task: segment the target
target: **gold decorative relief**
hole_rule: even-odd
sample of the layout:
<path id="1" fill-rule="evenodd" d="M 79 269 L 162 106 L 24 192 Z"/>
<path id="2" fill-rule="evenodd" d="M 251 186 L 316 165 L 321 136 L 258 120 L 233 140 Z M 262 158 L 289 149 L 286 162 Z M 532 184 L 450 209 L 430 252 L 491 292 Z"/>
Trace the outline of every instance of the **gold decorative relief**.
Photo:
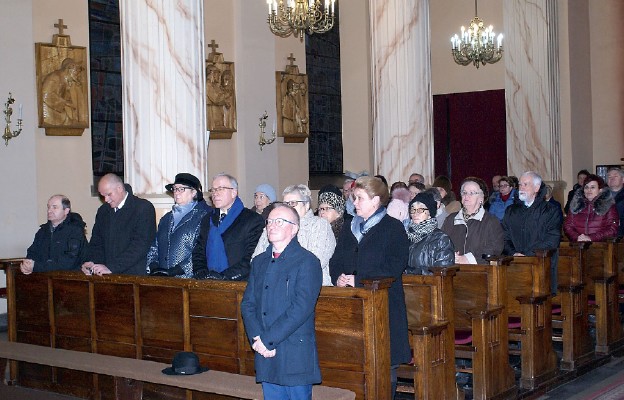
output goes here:
<path id="1" fill-rule="evenodd" d="M 206 102 L 207 128 L 210 132 L 210 139 L 231 139 L 232 133 L 237 131 L 237 122 L 234 67 L 234 62 L 224 62 L 223 54 L 216 51 L 219 46 L 212 40 L 208 47 L 211 47 L 212 51 L 208 56 L 206 63 Z"/>
<path id="2" fill-rule="evenodd" d="M 296 59 L 291 52 L 288 58 L 290 62 L 286 67 L 285 71 L 276 71 L 276 88 L 277 126 L 278 136 L 284 137 L 284 143 L 303 143 L 309 135 L 308 87 L 308 79 L 306 74 L 300 74 L 298 66 L 293 63 Z"/>

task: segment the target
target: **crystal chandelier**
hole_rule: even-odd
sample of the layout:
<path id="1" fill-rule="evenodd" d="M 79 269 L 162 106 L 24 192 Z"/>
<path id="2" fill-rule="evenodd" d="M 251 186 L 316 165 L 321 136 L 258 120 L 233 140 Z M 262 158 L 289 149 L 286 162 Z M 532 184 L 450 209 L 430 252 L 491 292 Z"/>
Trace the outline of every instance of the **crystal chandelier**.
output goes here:
<path id="1" fill-rule="evenodd" d="M 461 28 L 461 35 L 455 34 L 451 39 L 453 59 L 456 63 L 465 66 L 472 63 L 477 69 L 482 65 L 497 63 L 502 58 L 503 52 L 502 41 L 503 35 L 499 34 L 497 38 L 492 26 L 485 28 L 482 20 L 478 17 L 477 8 L 477 0 L 475 0 L 475 17 L 470 21 L 470 26 L 467 31 L 463 25 Z M 496 37 L 496 45 L 493 43 Z"/>
<path id="2" fill-rule="evenodd" d="M 280 37 L 287 37 L 292 34 L 299 37 L 302 42 L 305 33 L 311 34 L 316 33 L 324 33 L 332 29 L 334 22 L 334 8 L 336 0 L 294 0 L 267 0 L 268 10 L 269 8 L 268 22 L 271 32 Z"/>

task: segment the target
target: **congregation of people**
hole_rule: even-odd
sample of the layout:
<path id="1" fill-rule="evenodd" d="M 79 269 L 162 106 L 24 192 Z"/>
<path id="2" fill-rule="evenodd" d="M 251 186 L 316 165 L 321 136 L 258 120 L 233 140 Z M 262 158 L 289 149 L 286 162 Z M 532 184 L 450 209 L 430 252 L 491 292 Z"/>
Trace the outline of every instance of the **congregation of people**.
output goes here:
<path id="1" fill-rule="evenodd" d="M 89 243 L 85 235 L 85 223 L 64 195 L 53 195 L 47 203 L 47 222 L 41 226 L 20 267 L 23 274 L 60 270 L 79 270 L 88 275 L 123 274 L 249 282 L 242 303 L 244 324 L 256 355 L 257 376 L 267 394 L 284 387 L 300 389 L 304 399 L 311 393 L 311 385 L 321 382 L 314 336 L 314 306 L 322 286 L 360 287 L 365 279 L 383 276 L 395 279 L 389 290 L 391 381 L 394 394 L 397 366 L 411 361 L 402 278 L 404 274 L 429 275 L 431 267 L 459 264 L 485 264 L 490 256 L 530 256 L 540 249 L 557 249 L 561 241 L 597 241 L 624 235 L 620 221 L 624 216 L 624 170 L 611 168 L 605 179 L 582 169 L 564 207 L 552 198 L 552 189 L 536 172 L 526 171 L 520 177 L 495 175 L 490 189 L 481 177 L 465 177 L 456 196 L 450 178 L 438 175 L 429 186 L 421 174 L 414 173 L 405 181 L 389 185 L 382 176 L 348 173 L 341 189 L 331 184 L 320 189 L 315 211 L 310 188 L 302 183 L 286 187 L 278 200 L 277 191 L 267 183 L 258 185 L 253 195 L 253 207 L 247 208 L 239 196 L 237 179 L 224 173 L 215 176 L 208 191 L 212 204 L 207 204 L 199 178 L 183 172 L 164 188 L 173 196 L 174 206 L 157 224 L 153 204 L 134 195 L 131 187 L 113 173 L 100 179 L 97 189 L 104 202 L 97 212 Z M 556 278 L 556 258 L 552 261 L 552 276 Z M 552 278 L 553 293 L 557 282 Z"/>

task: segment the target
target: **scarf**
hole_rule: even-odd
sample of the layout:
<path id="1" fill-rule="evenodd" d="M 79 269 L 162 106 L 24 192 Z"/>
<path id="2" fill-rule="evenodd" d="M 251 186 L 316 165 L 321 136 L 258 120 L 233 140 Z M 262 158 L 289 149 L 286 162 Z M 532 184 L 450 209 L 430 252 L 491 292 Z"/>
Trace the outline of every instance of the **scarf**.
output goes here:
<path id="1" fill-rule="evenodd" d="M 359 216 L 360 215 L 355 215 L 351 223 L 351 230 L 356 239 L 359 243 L 365 234 L 376 225 L 377 225 L 386 214 L 386 209 L 382 206 L 376 210 L 374 214 L 365 221 L 364 218 Z"/>
<path id="2" fill-rule="evenodd" d="M 188 214 L 195 206 L 198 203 L 194 201 L 191 202 L 185 205 L 176 205 L 178 204 L 173 205 L 172 209 L 173 219 L 173 229 L 177 226 L 184 216 Z"/>
<path id="3" fill-rule="evenodd" d="M 243 204 L 239 197 L 236 198 L 233 204 L 223 220 L 218 226 L 215 226 L 212 218 L 209 219 L 210 223 L 210 228 L 206 248 L 206 256 L 208 263 L 208 269 L 221 273 L 222 272 L 229 267 L 229 265 L 222 236 L 223 233 L 232 225 L 236 218 L 240 215 L 244 208 Z M 215 209 L 215 213 L 219 213 L 219 209 Z"/>
<path id="4" fill-rule="evenodd" d="M 419 223 L 410 222 L 407 231 L 407 235 L 411 242 L 415 244 L 420 242 L 435 229 L 437 228 L 437 220 L 435 217 L 426 220 Z"/>

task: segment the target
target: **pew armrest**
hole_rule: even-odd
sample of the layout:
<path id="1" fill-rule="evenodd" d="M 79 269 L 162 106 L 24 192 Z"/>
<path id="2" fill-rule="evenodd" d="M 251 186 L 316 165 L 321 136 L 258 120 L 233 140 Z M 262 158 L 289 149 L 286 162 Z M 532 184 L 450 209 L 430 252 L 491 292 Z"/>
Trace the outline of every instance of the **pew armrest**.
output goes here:
<path id="1" fill-rule="evenodd" d="M 489 306 L 485 309 L 472 309 L 467 311 L 467 314 L 473 319 L 487 319 L 495 315 L 500 315 L 505 307 L 503 306 Z"/>
<path id="2" fill-rule="evenodd" d="M 445 321 L 432 322 L 431 324 L 422 326 L 423 325 L 412 325 L 408 326 L 409 332 L 413 335 L 417 335 L 421 336 L 428 335 L 434 335 L 438 334 L 449 327 L 449 322 L 445 320 Z"/>
<path id="3" fill-rule="evenodd" d="M 540 304 L 545 303 L 547 299 L 551 297 L 552 296 L 549 292 L 549 294 L 539 294 L 527 296 L 520 296 L 516 297 L 516 300 L 518 300 L 520 304 Z"/>

